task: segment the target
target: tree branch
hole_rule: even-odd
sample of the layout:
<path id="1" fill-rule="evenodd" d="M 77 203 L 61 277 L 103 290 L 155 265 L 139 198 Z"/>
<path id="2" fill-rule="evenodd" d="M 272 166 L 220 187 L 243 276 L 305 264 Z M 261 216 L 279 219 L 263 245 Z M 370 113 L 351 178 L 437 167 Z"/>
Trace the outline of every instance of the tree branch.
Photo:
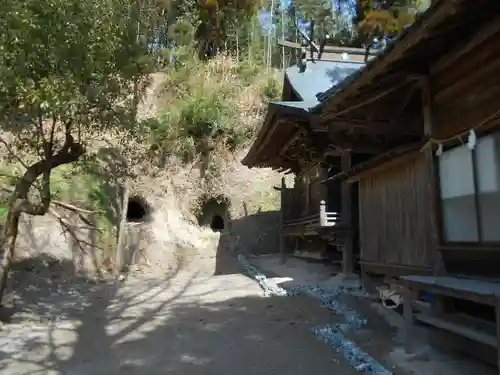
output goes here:
<path id="1" fill-rule="evenodd" d="M 101 267 L 94 253 L 94 249 L 98 249 L 104 252 L 104 249 L 96 244 L 91 243 L 87 241 L 80 239 L 75 231 L 79 229 L 78 227 L 76 228 L 64 218 L 55 211 L 50 209 L 49 211 L 59 222 L 65 236 L 68 232 L 71 237 L 77 244 L 81 252 L 87 254 L 85 246 L 88 246 L 92 252 L 94 263 L 98 277 L 101 279 L 104 277 Z M 94 227 L 93 230 L 99 230 L 98 228 Z"/>
<path id="2" fill-rule="evenodd" d="M 51 201 L 50 182 L 50 174 L 51 170 L 61 165 L 70 163 L 75 161 L 84 154 L 85 150 L 83 146 L 79 143 L 75 143 L 73 138 L 69 131 L 70 127 L 66 126 L 66 134 L 65 141 L 59 152 L 47 159 L 41 160 L 29 166 L 16 185 L 14 193 L 12 209 L 32 215 L 44 215 L 48 210 Z M 43 187 L 41 191 L 41 204 L 35 204 L 29 201 L 28 194 L 30 189 L 40 175 L 43 175 Z"/>
<path id="3" fill-rule="evenodd" d="M 49 140 L 49 146 L 51 156 L 52 154 L 52 153 L 54 145 L 54 139 L 55 129 L 57 125 L 57 118 L 54 114 L 53 116 L 53 120 L 51 128 Z M 47 155 L 46 153 L 46 157 L 48 157 Z"/>
<path id="4" fill-rule="evenodd" d="M 10 146 L 7 141 L 5 141 L 1 136 L 0 138 L 0 143 L 2 143 L 7 149 L 8 153 L 14 157 L 27 169 L 29 168 L 25 162 L 14 152 Z"/>
<path id="5" fill-rule="evenodd" d="M 4 187 L 0 187 L 0 191 L 2 191 L 8 193 L 13 193 L 13 191 L 14 190 L 10 189 Z"/>
<path id="6" fill-rule="evenodd" d="M 80 227 L 76 227 L 70 223 L 63 217 L 55 211 L 49 208 L 49 213 L 55 217 L 60 223 L 63 230 L 63 234 L 69 233 L 73 239 L 77 242 L 79 246 L 81 251 L 85 253 L 88 252 L 84 249 L 83 245 L 88 245 L 86 246 L 94 247 L 101 250 L 105 250 L 103 248 L 93 244 L 87 241 L 80 239 L 75 231 Z M 94 227 L 88 229 L 95 230 L 100 230 L 98 228 Z"/>
<path id="7" fill-rule="evenodd" d="M 87 214 L 100 212 L 102 211 L 93 211 L 80 208 L 74 205 L 56 200 L 52 200 L 52 203 L 56 205 L 60 206 L 69 210 L 81 213 L 87 213 Z"/>

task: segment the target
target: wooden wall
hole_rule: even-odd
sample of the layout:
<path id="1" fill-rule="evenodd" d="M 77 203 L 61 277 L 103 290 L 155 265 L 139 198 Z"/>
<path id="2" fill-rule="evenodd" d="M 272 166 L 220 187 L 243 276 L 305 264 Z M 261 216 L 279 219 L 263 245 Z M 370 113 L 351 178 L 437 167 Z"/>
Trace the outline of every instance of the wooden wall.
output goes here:
<path id="1" fill-rule="evenodd" d="M 478 32 L 475 38 L 482 38 L 473 48 L 459 48 L 448 56 L 444 56 L 432 69 L 431 75 L 433 104 L 433 139 L 448 139 L 450 144 L 459 144 L 459 140 L 450 138 L 457 135 L 462 135 L 462 141 L 467 141 L 467 130 L 477 127 L 475 130 L 478 136 L 500 128 L 500 60 L 500 27 L 493 23 L 484 26 L 491 31 L 488 37 Z M 446 273 L 496 278 L 500 277 L 500 245 L 496 243 L 485 243 L 473 242 L 465 244 L 449 242 L 443 241 L 438 247 Z M 457 59 L 449 60 L 456 55 Z"/>
<path id="2" fill-rule="evenodd" d="M 432 71 L 431 80 L 433 95 L 434 138 L 446 138 L 465 131 L 486 121 L 492 116 L 499 113 L 500 107 L 498 100 L 500 93 L 500 39 L 500 28 L 495 26 L 497 31 L 474 47 L 466 51 L 460 48 L 436 63 Z M 453 54 L 460 54 L 459 58 L 446 64 Z"/>
<path id="3" fill-rule="evenodd" d="M 416 267 L 433 267 L 435 250 L 431 226 L 432 204 L 432 193 L 428 183 L 431 173 L 431 169 L 424 153 L 418 152 L 388 166 L 382 170 L 375 170 L 370 174 L 362 177 L 359 181 L 359 212 L 361 261 L 393 265 L 402 265 Z"/>

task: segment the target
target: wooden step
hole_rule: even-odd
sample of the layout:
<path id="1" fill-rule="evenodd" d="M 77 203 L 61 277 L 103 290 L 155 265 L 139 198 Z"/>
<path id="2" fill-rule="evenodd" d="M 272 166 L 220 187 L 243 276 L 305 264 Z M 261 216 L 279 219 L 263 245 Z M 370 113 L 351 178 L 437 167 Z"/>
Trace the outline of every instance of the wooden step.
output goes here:
<path id="1" fill-rule="evenodd" d="M 497 338 L 493 335 L 487 332 L 472 328 L 469 326 L 457 323 L 454 322 L 446 318 L 442 318 L 423 313 L 415 315 L 416 320 L 426 324 L 452 333 L 486 345 L 497 348 Z"/>
<path id="2" fill-rule="evenodd" d="M 413 311 L 417 311 L 421 313 L 431 314 L 432 306 L 430 303 L 424 301 L 418 300 L 413 300 L 412 303 L 412 307 Z"/>
<path id="3" fill-rule="evenodd" d="M 320 260 L 327 260 L 327 258 L 321 253 L 323 252 L 310 252 L 298 251 L 294 251 L 292 255 L 294 257 L 301 259 Z"/>
<path id="4" fill-rule="evenodd" d="M 320 234 L 321 238 L 322 238 L 327 241 L 330 245 L 334 245 L 341 246 L 344 244 L 344 236 L 333 233 L 326 233 L 324 232 Z"/>

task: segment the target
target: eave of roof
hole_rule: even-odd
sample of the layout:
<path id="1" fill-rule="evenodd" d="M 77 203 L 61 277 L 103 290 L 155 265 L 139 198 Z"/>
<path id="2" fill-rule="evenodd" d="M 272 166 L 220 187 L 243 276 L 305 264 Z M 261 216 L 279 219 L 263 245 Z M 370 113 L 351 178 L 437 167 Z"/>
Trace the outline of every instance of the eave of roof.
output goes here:
<path id="1" fill-rule="evenodd" d="M 286 75 L 294 90 L 303 100 L 299 102 L 276 102 L 270 104 L 269 111 L 274 113 L 271 119 L 267 116 L 256 141 L 246 158 L 253 152 L 254 161 L 256 156 L 255 149 L 262 150 L 262 145 L 257 144 L 263 140 L 262 134 L 267 132 L 268 128 L 275 126 L 276 121 L 274 115 L 279 116 L 283 114 L 297 114 L 306 118 L 314 113 L 321 113 L 327 103 L 333 110 L 341 104 L 343 100 L 369 85 L 385 74 L 389 68 L 395 67 L 394 63 L 400 61 L 407 61 L 411 53 L 415 53 L 415 48 L 421 48 L 421 42 L 433 37 L 432 33 L 439 30 L 452 16 L 461 17 L 478 5 L 471 0 L 436 0 L 412 25 L 407 28 L 376 57 L 365 65 L 361 64 L 358 68 L 344 78 L 332 83 L 327 79 L 319 79 L 310 77 L 298 72 L 297 67 L 287 68 Z M 306 70 L 316 68 L 319 72 L 322 68 L 320 64 L 327 62 L 309 62 Z M 498 3 L 483 0 L 479 3 L 488 5 L 487 9 L 497 9 Z M 428 58 L 437 58 L 438 52 Z M 315 81 L 321 81 L 320 85 L 315 85 Z M 483 8 L 485 15 L 487 10 Z"/>
<path id="2" fill-rule="evenodd" d="M 421 26 L 438 11 L 443 4 L 449 4 L 458 0 L 438 0 L 413 24 L 407 28 L 380 53 L 374 58 L 366 63 L 348 62 L 333 62 L 334 66 L 344 72 L 328 72 L 327 67 L 331 66 L 332 62 L 321 61 L 309 62 L 304 73 L 300 73 L 295 65 L 285 70 L 285 76 L 298 96 L 303 100 L 299 102 L 274 102 L 269 105 L 268 113 L 257 138 L 249 152 L 241 162 L 249 167 L 255 161 L 257 150 L 262 148 L 260 144 L 276 122 L 274 118 L 281 113 L 297 114 L 303 116 L 307 116 L 313 113 L 321 112 L 323 107 L 328 101 L 348 87 L 354 82 L 362 78 L 375 67 L 381 66 L 394 49 L 410 35 L 417 33 L 421 30 Z"/>
<path id="3" fill-rule="evenodd" d="M 269 104 L 267 113 L 257 137 L 246 156 L 242 160 L 242 164 L 251 167 L 257 162 L 258 154 L 265 145 L 261 145 L 266 139 L 266 135 L 277 126 L 278 120 L 285 116 L 293 116 L 299 121 L 308 121 L 312 110 L 317 107 L 320 103 L 317 98 L 318 91 L 324 90 L 332 85 L 340 82 L 345 79 L 364 66 L 364 63 L 348 61 L 318 61 L 314 62 L 308 62 L 307 69 L 303 72 L 299 72 L 297 67 L 293 66 L 285 70 L 285 78 L 297 95 L 303 101 L 284 101 L 272 102 Z"/>
<path id="4" fill-rule="evenodd" d="M 413 24 L 406 28 L 395 38 L 387 45 L 385 49 L 374 58 L 367 62 L 367 64 L 361 69 L 352 74 L 344 80 L 326 90 L 326 91 L 317 94 L 317 99 L 319 103 L 314 110 L 316 112 L 320 112 L 322 108 L 330 99 L 346 89 L 354 82 L 360 81 L 371 72 L 375 68 L 384 66 L 390 55 L 394 54 L 395 49 L 402 46 L 406 40 L 422 31 L 424 29 L 423 25 L 439 11 L 445 8 L 445 5 L 451 6 L 459 0 L 437 0 L 423 13 L 421 14 Z"/>
<path id="5" fill-rule="evenodd" d="M 325 91 L 331 87 L 337 85 L 355 72 L 362 68 L 365 64 L 363 62 L 343 61 L 326 61 L 319 60 L 315 61 L 308 61 L 307 66 L 304 72 L 300 72 L 296 66 L 289 67 L 285 71 L 286 78 L 294 91 L 302 100 L 307 103 L 308 108 L 316 107 L 320 102 L 317 97 L 319 92 Z"/>

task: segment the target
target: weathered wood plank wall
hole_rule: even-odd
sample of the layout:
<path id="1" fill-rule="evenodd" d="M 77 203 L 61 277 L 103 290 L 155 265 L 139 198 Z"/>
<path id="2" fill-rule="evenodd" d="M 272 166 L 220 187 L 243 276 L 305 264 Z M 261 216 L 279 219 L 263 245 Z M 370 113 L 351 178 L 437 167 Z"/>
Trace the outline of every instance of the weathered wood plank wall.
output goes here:
<path id="1" fill-rule="evenodd" d="M 435 138 L 446 138 L 480 124 L 499 112 L 498 98 L 500 94 L 500 56 L 497 52 L 500 48 L 500 30 L 463 55 L 449 66 L 442 67 L 438 64 L 431 77 L 433 96 L 433 104 L 435 128 Z"/>
<path id="2" fill-rule="evenodd" d="M 450 56 L 459 55 L 455 61 L 446 56 L 433 67 L 431 79 L 433 91 L 433 104 L 434 126 L 433 139 L 451 139 L 446 145 L 459 144 L 460 140 L 451 138 L 460 134 L 462 143 L 467 141 L 467 134 L 463 134 L 474 127 L 479 136 L 499 128 L 500 106 L 500 56 L 498 52 L 500 48 L 500 28 L 497 21 L 484 26 L 492 31 L 487 38 L 483 39 L 472 48 L 458 48 Z M 500 245 L 493 243 L 488 244 L 474 243 L 465 244 L 446 242 L 444 238 L 442 243 L 438 245 L 438 250 L 441 255 L 444 269 L 447 273 L 456 274 L 498 278 L 500 266 Z M 442 213 L 438 212 L 438 221 L 444 219 Z M 482 38 L 481 33 L 477 33 L 475 38 Z"/>
<path id="3" fill-rule="evenodd" d="M 430 176 L 430 169 L 425 157 L 424 153 L 418 153 L 410 158 L 406 158 L 399 163 L 364 177 L 359 182 L 359 210 L 361 259 L 364 261 L 384 264 L 427 267 L 432 266 L 435 256 L 435 248 L 433 243 L 431 223 L 432 207 L 427 183 Z"/>

